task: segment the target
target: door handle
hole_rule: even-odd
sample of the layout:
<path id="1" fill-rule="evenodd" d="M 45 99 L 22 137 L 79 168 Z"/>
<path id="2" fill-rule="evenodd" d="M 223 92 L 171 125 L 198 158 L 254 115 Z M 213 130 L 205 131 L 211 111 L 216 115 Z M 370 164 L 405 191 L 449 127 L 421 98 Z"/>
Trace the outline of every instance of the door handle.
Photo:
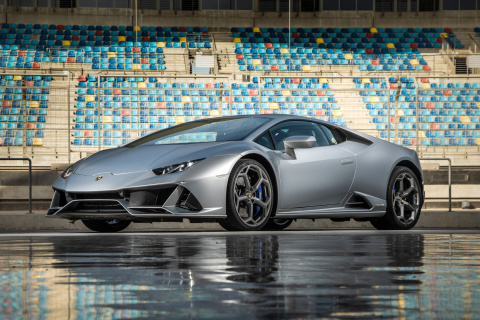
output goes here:
<path id="1" fill-rule="evenodd" d="M 354 158 L 343 158 L 345 159 L 341 159 L 341 165 L 346 165 L 355 163 L 354 162 Z"/>

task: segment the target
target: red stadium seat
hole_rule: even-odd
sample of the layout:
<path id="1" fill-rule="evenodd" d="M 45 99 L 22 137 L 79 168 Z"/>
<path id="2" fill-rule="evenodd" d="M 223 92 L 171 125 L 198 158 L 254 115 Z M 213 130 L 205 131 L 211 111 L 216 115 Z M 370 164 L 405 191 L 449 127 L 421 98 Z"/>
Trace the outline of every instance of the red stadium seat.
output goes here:
<path id="1" fill-rule="evenodd" d="M 158 102 L 157 104 L 157 108 L 162 109 L 166 108 L 165 107 L 165 103 L 163 102 Z"/>
<path id="2" fill-rule="evenodd" d="M 444 90 L 443 93 L 444 96 L 451 96 L 452 94 L 453 93 L 449 90 Z"/>
<path id="3" fill-rule="evenodd" d="M 140 52 L 140 48 L 138 47 L 133 47 L 132 51 L 135 52 Z"/>
<path id="4" fill-rule="evenodd" d="M 372 48 L 368 48 L 364 50 L 366 51 L 365 52 L 368 54 L 373 54 L 373 49 Z"/>
<path id="5" fill-rule="evenodd" d="M 113 95 L 120 95 L 121 94 L 121 90 L 115 89 L 117 90 L 114 90 L 112 91 Z"/>
<path id="6" fill-rule="evenodd" d="M 292 83 L 299 84 L 300 83 L 300 79 L 298 78 L 293 78 L 292 81 Z"/>
<path id="7" fill-rule="evenodd" d="M 391 116 L 393 117 L 390 117 L 390 123 L 395 123 L 395 116 Z"/>
<path id="8" fill-rule="evenodd" d="M 368 38 L 373 38 L 373 34 L 371 33 L 367 33 L 366 36 Z"/>
<path id="9" fill-rule="evenodd" d="M 421 83 L 429 83 L 429 80 L 426 78 L 421 78 Z"/>
<path id="10" fill-rule="evenodd" d="M 148 64 L 148 58 L 142 58 L 141 60 L 141 64 Z"/>
<path id="11" fill-rule="evenodd" d="M 446 33 L 450 33 L 453 31 L 449 28 L 444 28 L 444 32 Z"/>
<path id="12" fill-rule="evenodd" d="M 35 129 L 36 127 L 35 123 L 27 123 L 26 128 L 29 129 Z"/>
<path id="13" fill-rule="evenodd" d="M 36 69 L 40 69 L 41 68 L 41 64 L 38 62 L 34 62 L 32 67 Z"/>
<path id="14" fill-rule="evenodd" d="M 372 61 L 371 59 L 371 64 L 374 65 L 379 65 L 379 61 L 377 59 L 373 59 Z"/>
<path id="15" fill-rule="evenodd" d="M 74 63 L 75 62 L 75 58 L 73 57 L 68 57 L 67 59 L 67 63 Z"/>
<path id="16" fill-rule="evenodd" d="M 279 69 L 278 65 L 272 65 L 271 67 L 271 71 L 279 71 Z"/>
<path id="17" fill-rule="evenodd" d="M 18 56 L 26 56 L 26 52 L 22 50 L 20 51 L 18 51 Z"/>
<path id="18" fill-rule="evenodd" d="M 431 102 L 427 102 L 426 107 L 428 109 L 435 109 L 435 107 L 433 103 Z"/>
<path id="19" fill-rule="evenodd" d="M 397 84 L 395 83 L 390 83 L 390 89 L 397 89 Z"/>
<path id="20" fill-rule="evenodd" d="M 325 96 L 325 92 L 323 91 L 317 91 L 316 94 L 318 96 Z"/>
<path id="21" fill-rule="evenodd" d="M 12 103 L 12 101 L 8 100 L 3 100 L 2 103 L 2 107 L 11 107 Z"/>
<path id="22" fill-rule="evenodd" d="M 95 32 L 95 36 L 102 36 L 103 34 L 103 32 L 99 30 L 98 30 L 96 31 Z"/>
<path id="23" fill-rule="evenodd" d="M 81 75 L 78 77 L 78 81 L 81 82 L 86 82 L 87 80 L 87 79 L 85 75 Z"/>
<path id="24" fill-rule="evenodd" d="M 142 42 L 149 42 L 149 37 L 147 36 L 143 36 L 141 39 Z"/>
<path id="25" fill-rule="evenodd" d="M 57 25 L 57 30 L 64 30 L 65 28 L 65 26 L 60 24 L 61 25 Z"/>
<path id="26" fill-rule="evenodd" d="M 325 115 L 323 110 L 316 110 L 315 114 L 317 115 L 315 116 L 324 116 Z"/>
<path id="27" fill-rule="evenodd" d="M 411 43 L 410 46 L 410 48 L 414 49 L 418 48 L 418 45 L 415 43 Z"/>
<path id="28" fill-rule="evenodd" d="M 72 37 L 72 41 L 79 41 L 79 36 L 77 35 L 73 35 Z"/>
<path id="29" fill-rule="evenodd" d="M 257 90 L 250 90 L 249 93 L 250 96 L 258 96 L 258 94 Z"/>
<path id="30" fill-rule="evenodd" d="M 121 114 L 124 116 L 128 116 L 132 113 L 130 113 L 130 109 L 122 109 Z"/>
<path id="31" fill-rule="evenodd" d="M 186 28 L 184 27 L 179 27 L 179 32 L 186 32 Z"/>
<path id="32" fill-rule="evenodd" d="M 265 43 L 265 47 L 268 48 L 273 48 L 273 47 L 272 43 Z"/>
<path id="33" fill-rule="evenodd" d="M 25 81 L 25 86 L 28 87 L 32 87 L 33 85 L 33 81 Z"/>
<path id="34" fill-rule="evenodd" d="M 297 33 L 292 33 L 292 38 L 299 38 L 299 34 Z"/>
<path id="35" fill-rule="evenodd" d="M 213 88 L 213 84 L 211 83 L 207 83 L 206 86 L 206 88 L 211 89 Z"/>
<path id="36" fill-rule="evenodd" d="M 430 125 L 430 129 L 435 130 L 439 129 L 439 125 L 436 123 L 431 123 Z"/>
<path id="37" fill-rule="evenodd" d="M 436 39 L 437 44 L 438 43 L 442 43 L 443 42 L 441 37 L 440 37 Z"/>
<path id="38" fill-rule="evenodd" d="M 236 59 L 244 59 L 244 55 L 242 54 L 236 54 Z"/>
<path id="39" fill-rule="evenodd" d="M 428 65 L 424 65 L 423 68 L 424 71 L 431 71 L 431 69 Z"/>

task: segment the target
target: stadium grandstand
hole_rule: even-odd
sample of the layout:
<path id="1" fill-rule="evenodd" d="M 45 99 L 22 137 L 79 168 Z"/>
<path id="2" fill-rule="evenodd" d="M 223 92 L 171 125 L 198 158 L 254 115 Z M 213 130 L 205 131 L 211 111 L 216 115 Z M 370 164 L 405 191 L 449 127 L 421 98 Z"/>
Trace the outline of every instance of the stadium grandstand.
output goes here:
<path id="1" fill-rule="evenodd" d="M 480 57 L 477 53 L 480 42 L 479 2 L 475 0 L 234 0 L 230 1 L 196 0 L 59 0 L 0 0 L 0 158 L 31 158 L 38 183 L 33 199 L 46 202 L 51 195 L 48 186 L 61 168 L 99 150 L 116 147 L 154 131 L 201 118 L 249 114 L 292 114 L 320 119 L 361 131 L 417 151 L 421 158 L 451 158 L 454 172 L 454 199 L 457 205 L 466 199 L 478 204 L 480 196 L 472 185 L 477 184 L 480 160 Z M 446 206 L 446 161 L 426 161 L 427 204 Z M 25 200 L 24 193 L 5 190 L 23 190 L 24 179 L 4 178 L 0 209 L 13 208 L 6 203 Z M 12 177 L 26 168 L 26 162 L 19 160 L 1 160 L 3 177 Z M 52 175 L 41 174 L 47 170 L 54 170 Z"/>

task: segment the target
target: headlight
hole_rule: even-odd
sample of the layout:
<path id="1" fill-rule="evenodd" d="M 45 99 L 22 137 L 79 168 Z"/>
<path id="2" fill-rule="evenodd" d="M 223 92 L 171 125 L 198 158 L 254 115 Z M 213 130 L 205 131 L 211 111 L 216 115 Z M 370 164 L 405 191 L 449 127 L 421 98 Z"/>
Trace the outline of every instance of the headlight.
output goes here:
<path id="1" fill-rule="evenodd" d="M 198 160 L 194 160 L 181 163 L 168 166 L 155 169 L 151 170 L 157 175 L 163 175 L 168 174 L 185 171 L 186 170 L 190 167 L 204 159 L 196 159 Z"/>
<path id="2" fill-rule="evenodd" d="M 65 179 L 69 177 L 72 174 L 73 170 L 73 165 L 69 166 L 61 175 L 61 177 Z"/>

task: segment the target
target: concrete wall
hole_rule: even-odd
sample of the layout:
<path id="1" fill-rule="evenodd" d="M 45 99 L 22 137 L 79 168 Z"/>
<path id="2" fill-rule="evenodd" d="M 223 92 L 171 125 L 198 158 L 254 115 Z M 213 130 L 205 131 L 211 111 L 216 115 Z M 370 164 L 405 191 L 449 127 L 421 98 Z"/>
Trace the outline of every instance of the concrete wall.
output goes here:
<path id="1" fill-rule="evenodd" d="M 480 25 L 480 11 L 409 12 L 393 12 L 385 13 L 346 11 L 328 11 L 312 13 L 291 13 L 291 27 L 430 27 L 473 28 Z M 225 11 L 178 11 L 138 10 L 138 25 L 153 26 L 206 26 L 212 31 L 228 30 L 233 26 L 242 27 L 288 27 L 288 13 L 282 12 Z M 8 7 L 2 6 L 0 10 L 0 22 L 19 23 L 107 25 L 133 25 L 135 16 L 133 9 L 112 9 L 100 8 L 84 9 L 37 8 L 23 7 Z"/>

